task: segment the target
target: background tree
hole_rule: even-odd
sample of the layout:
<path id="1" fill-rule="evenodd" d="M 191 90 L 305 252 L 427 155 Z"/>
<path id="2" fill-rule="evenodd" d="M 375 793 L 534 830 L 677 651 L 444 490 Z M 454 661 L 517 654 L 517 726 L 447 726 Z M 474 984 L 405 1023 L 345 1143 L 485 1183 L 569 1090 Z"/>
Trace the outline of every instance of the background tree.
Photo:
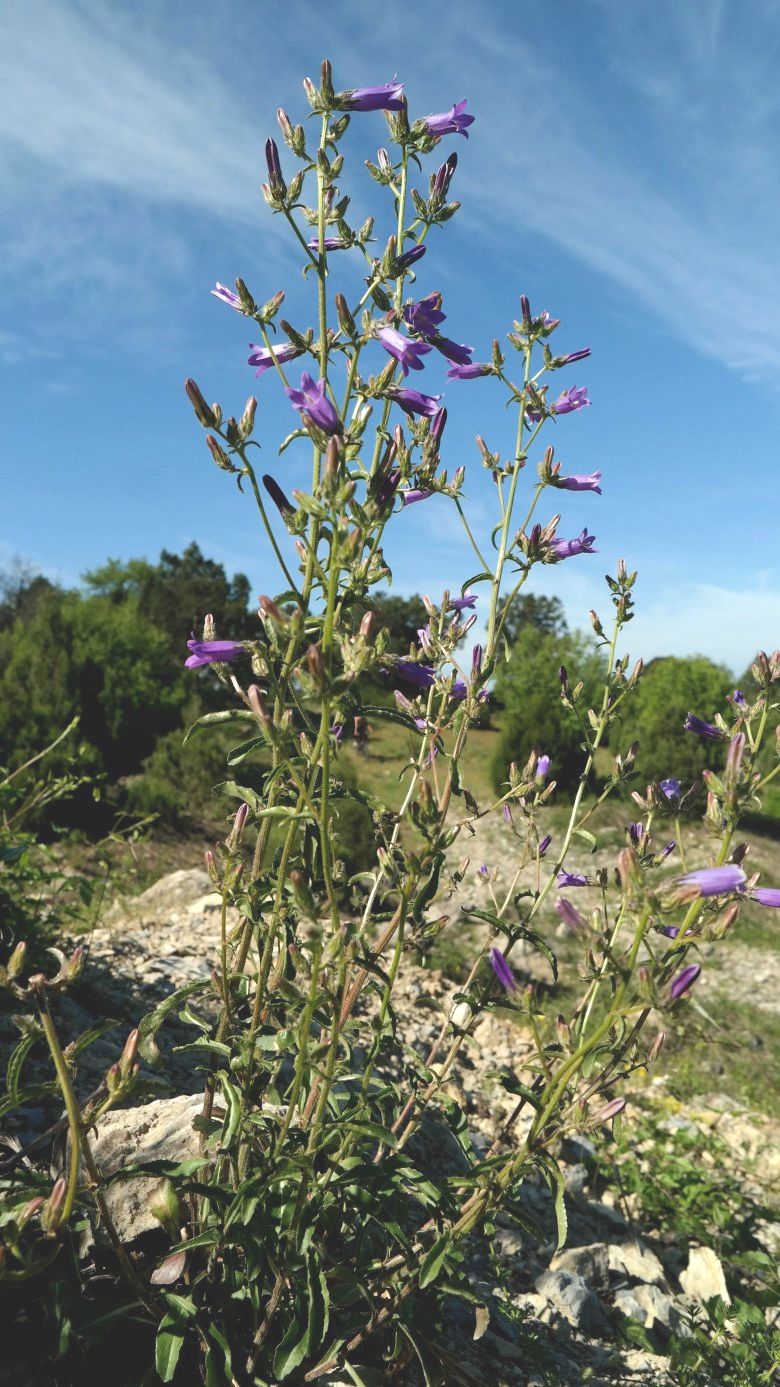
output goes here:
<path id="1" fill-rule="evenodd" d="M 684 658 L 664 657 L 652 661 L 645 669 L 631 708 L 632 728 L 639 741 L 636 768 L 645 780 L 677 777 L 687 786 L 713 761 L 712 743 L 684 730 L 683 724 L 689 711 L 708 721 L 719 711 L 723 712 L 725 698 L 733 689 L 733 678 L 728 669 L 701 656 Z"/>
<path id="2" fill-rule="evenodd" d="M 504 631 L 508 644 L 513 646 L 524 630 L 530 627 L 556 638 L 561 638 L 567 634 L 568 628 L 563 606 L 559 598 L 542 595 L 526 594 L 521 593 L 513 604 L 505 624 Z"/>
<path id="3" fill-rule="evenodd" d="M 576 783 L 585 758 L 582 749 L 582 731 L 576 715 L 562 703 L 558 669 L 565 664 L 572 684 L 583 680 L 588 700 L 592 702 L 603 676 L 604 660 L 591 639 L 580 633 L 555 634 L 539 629 L 528 622 L 519 627 L 512 642 L 509 662 L 499 665 L 496 676 L 495 698 L 502 708 L 500 727 L 492 762 L 492 773 L 497 789 L 506 780 L 510 761 L 524 762 L 534 747 L 552 758 L 550 775 L 564 791 Z"/>

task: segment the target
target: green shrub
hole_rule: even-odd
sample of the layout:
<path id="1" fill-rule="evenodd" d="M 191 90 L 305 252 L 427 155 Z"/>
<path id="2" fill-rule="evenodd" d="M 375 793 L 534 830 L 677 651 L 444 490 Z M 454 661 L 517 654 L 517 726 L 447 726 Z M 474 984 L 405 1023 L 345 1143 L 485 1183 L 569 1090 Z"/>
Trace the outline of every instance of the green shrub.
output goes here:
<path id="1" fill-rule="evenodd" d="M 497 789 L 506 779 L 509 762 L 523 763 L 535 747 L 552 758 L 551 776 L 564 791 L 576 784 L 585 759 L 582 729 L 575 713 L 562 703 L 559 669 L 562 664 L 566 666 L 572 684 L 582 679 L 590 703 L 603 676 L 604 662 L 591 641 L 578 633 L 559 636 L 529 626 L 519 632 L 507 663 L 499 667 L 496 679 L 495 697 L 502 709 L 499 734 L 492 761 L 492 773 Z"/>
<path id="2" fill-rule="evenodd" d="M 712 762 L 712 743 L 684 730 L 685 717 L 689 711 L 710 722 L 717 711 L 724 711 L 724 700 L 733 687 L 731 675 L 726 668 L 702 657 L 681 658 L 666 657 L 652 661 L 644 671 L 631 711 L 632 729 L 640 744 L 636 763 L 639 773 L 647 780 L 676 776 L 686 785 L 698 777 Z"/>

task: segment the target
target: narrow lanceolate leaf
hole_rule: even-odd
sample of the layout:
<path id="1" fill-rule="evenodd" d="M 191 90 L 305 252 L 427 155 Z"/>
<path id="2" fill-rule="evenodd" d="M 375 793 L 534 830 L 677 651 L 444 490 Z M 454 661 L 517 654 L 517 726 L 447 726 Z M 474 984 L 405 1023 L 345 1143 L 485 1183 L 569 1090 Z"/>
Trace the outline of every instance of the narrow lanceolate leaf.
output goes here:
<path id="1" fill-rule="evenodd" d="M 196 720 L 187 731 L 183 739 L 182 745 L 186 745 L 189 740 L 197 733 L 212 725 L 227 724 L 239 722 L 246 722 L 257 723 L 254 714 L 247 709 L 232 709 L 228 710 L 213 712 L 205 714 Z"/>
<path id="2" fill-rule="evenodd" d="M 558 1236 L 557 1249 L 561 1249 L 565 1243 L 568 1229 L 568 1223 L 565 1202 L 565 1185 L 563 1175 L 556 1161 L 546 1153 L 541 1157 L 544 1173 L 554 1197 L 554 1207 L 556 1219 Z"/>
<path id="3" fill-rule="evenodd" d="M 450 1232 L 448 1231 L 440 1236 L 425 1255 L 420 1263 L 419 1284 L 421 1289 L 430 1284 L 437 1278 L 442 1268 L 451 1240 Z"/>
<path id="4" fill-rule="evenodd" d="M 158 1375 L 164 1384 L 173 1380 L 184 1339 L 183 1325 L 179 1317 L 170 1313 L 165 1315 L 158 1329 L 155 1344 L 155 1364 Z"/>

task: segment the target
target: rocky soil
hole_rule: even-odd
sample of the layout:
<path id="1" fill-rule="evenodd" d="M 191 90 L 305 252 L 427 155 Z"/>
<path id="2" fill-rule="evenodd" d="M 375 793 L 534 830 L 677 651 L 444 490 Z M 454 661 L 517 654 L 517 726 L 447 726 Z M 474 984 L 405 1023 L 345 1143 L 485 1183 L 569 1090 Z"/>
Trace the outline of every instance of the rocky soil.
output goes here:
<path id="1" fill-rule="evenodd" d="M 630 1205 L 608 1197 L 598 1199 L 592 1188 L 596 1148 L 585 1138 L 565 1144 L 560 1156 L 566 1181 L 569 1234 L 564 1250 L 555 1254 L 555 1223 L 547 1187 L 527 1186 L 528 1212 L 542 1228 L 542 1241 L 532 1240 L 506 1219 L 495 1240 L 496 1266 L 479 1250 L 473 1256 L 472 1281 L 491 1309 L 488 1330 L 475 1343 L 473 1313 L 458 1310 L 453 1321 L 452 1383 L 521 1387 L 554 1382 L 673 1384 L 664 1350 L 671 1332 L 685 1332 L 685 1316 L 698 1302 L 727 1293 L 720 1263 L 712 1248 L 693 1248 L 686 1259 L 661 1230 L 637 1230 Z M 87 967 L 75 997 L 62 999 L 63 1025 L 73 1035 L 108 1013 L 120 1024 L 86 1051 L 78 1079 L 86 1094 L 118 1054 L 128 1029 L 176 986 L 208 976 L 217 954 L 220 903 L 203 871 L 174 871 L 137 898 L 117 903 L 87 941 Z M 194 1137 L 191 1124 L 201 1083 L 190 1056 L 173 1054 L 169 1039 L 164 1070 L 178 1096 L 109 1117 L 98 1146 L 98 1157 L 107 1169 L 123 1161 L 123 1143 L 132 1142 L 136 1161 L 149 1154 L 184 1154 Z M 526 1038 L 521 1028 L 491 1014 L 479 1021 L 450 1090 L 467 1114 L 476 1149 L 486 1149 L 515 1102 L 496 1081 L 496 1071 L 521 1069 Z M 718 1133 L 734 1153 L 735 1162 L 762 1191 L 780 1180 L 780 1125 L 713 1097 L 695 1113 L 677 1117 L 667 1105 L 669 1127 L 684 1121 Z M 404 961 L 396 998 L 405 1040 L 423 1052 L 451 1009 L 454 986 L 443 974 Z M 123 1231 L 129 1237 L 141 1229 L 145 1216 L 144 1191 L 124 1189 Z M 644 1325 L 656 1352 L 626 1348 L 618 1330 L 625 1319 Z M 780 1224 L 767 1229 L 768 1245 L 780 1246 Z M 0 1019 L 0 1046 L 7 1046 L 12 1028 Z M 663 1085 L 649 1087 L 663 1108 Z M 482 861 L 480 843 L 472 854 L 472 867 Z M 33 1129 L 51 1115 L 32 1114 Z M 526 1320 L 518 1329 L 516 1311 Z"/>

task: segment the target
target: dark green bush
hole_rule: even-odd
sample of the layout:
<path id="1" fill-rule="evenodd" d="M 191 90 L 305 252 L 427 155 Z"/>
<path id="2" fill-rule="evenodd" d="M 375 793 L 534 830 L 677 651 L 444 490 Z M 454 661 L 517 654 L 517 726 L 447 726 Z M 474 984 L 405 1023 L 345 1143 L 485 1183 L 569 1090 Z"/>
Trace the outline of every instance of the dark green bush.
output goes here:
<path id="1" fill-rule="evenodd" d="M 499 733 L 492 761 L 492 773 L 497 788 L 506 781 L 509 762 L 523 763 L 535 747 L 552 758 L 550 775 L 563 790 L 572 788 L 578 780 L 585 758 L 582 748 L 583 733 L 575 713 L 563 705 L 558 671 L 562 664 L 566 666 L 571 684 L 583 679 L 589 703 L 603 676 L 604 661 L 590 640 L 577 633 L 559 636 L 528 626 L 519 631 L 512 647 L 510 661 L 497 669 L 495 699 L 501 708 Z"/>
<path id="2" fill-rule="evenodd" d="M 640 743 L 636 764 L 640 775 L 647 780 L 677 777 L 687 786 L 713 763 L 713 743 L 683 729 L 686 715 L 689 711 L 709 722 L 718 711 L 724 711 L 725 698 L 733 688 L 732 677 L 727 669 L 702 657 L 681 658 L 666 657 L 652 661 L 644 671 L 638 691 L 631 704 L 631 731 Z"/>

